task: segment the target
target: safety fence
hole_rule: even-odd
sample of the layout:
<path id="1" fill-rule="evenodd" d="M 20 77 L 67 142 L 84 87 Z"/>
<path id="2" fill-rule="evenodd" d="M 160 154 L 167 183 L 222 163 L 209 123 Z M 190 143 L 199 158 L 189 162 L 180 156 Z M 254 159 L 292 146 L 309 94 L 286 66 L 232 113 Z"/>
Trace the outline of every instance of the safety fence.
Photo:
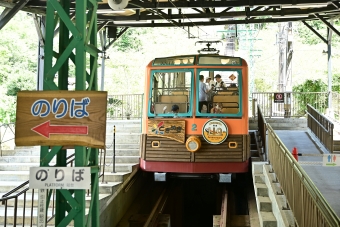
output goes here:
<path id="1" fill-rule="evenodd" d="M 331 106 L 333 110 L 333 114 L 332 112 L 331 114 L 334 118 L 335 119 L 339 122 L 340 122 L 340 93 L 332 92 L 330 93 L 332 96 L 331 98 L 332 102 Z"/>
<path id="2" fill-rule="evenodd" d="M 127 120 L 132 119 L 140 119 L 142 115 L 143 105 L 143 99 L 144 95 L 142 94 L 127 94 L 125 95 L 108 95 L 107 108 L 107 118 L 110 119 L 120 120 L 127 119 Z"/>
<path id="3" fill-rule="evenodd" d="M 252 106 L 260 105 L 261 110 L 264 117 L 302 117 L 306 116 L 307 104 L 309 104 L 317 110 L 322 113 L 326 113 L 328 106 L 328 98 L 331 94 L 331 106 L 333 111 L 329 114 L 333 115 L 335 119 L 340 120 L 339 116 L 340 110 L 340 95 L 335 92 L 282 92 L 278 93 L 272 92 L 253 92 L 251 98 L 254 103 Z M 253 109 L 253 117 L 257 116 L 256 109 Z"/>
<path id="4" fill-rule="evenodd" d="M 9 148 L 14 146 L 15 130 L 15 124 L 13 123 L 9 123 L 7 124 L 0 124 L 0 158 L 2 155 L 2 150 L 5 149 Z"/>
<path id="5" fill-rule="evenodd" d="M 335 92 L 283 92 L 279 93 L 273 92 L 255 92 L 251 94 L 251 103 L 253 118 L 258 115 L 256 106 L 260 105 L 261 110 L 264 117 L 306 117 L 307 105 L 308 103 L 321 113 L 326 113 L 328 107 L 328 99 L 331 95 L 331 102 L 332 112 L 326 114 L 330 115 L 340 122 L 340 94 Z M 140 119 L 142 116 L 144 94 L 126 94 L 122 95 L 109 95 L 107 105 L 107 115 L 108 119 Z"/>
<path id="6" fill-rule="evenodd" d="M 294 215 L 298 227 L 340 227 L 340 219 L 328 204 L 325 199 L 309 177 L 275 133 L 271 126 L 268 123 L 267 127 L 268 133 L 268 145 L 269 161 L 285 195 L 290 208 Z"/>
<path id="7" fill-rule="evenodd" d="M 308 127 L 320 141 L 326 148 L 329 152 L 333 153 L 334 149 L 333 144 L 333 134 L 334 126 L 333 122 L 325 116 L 320 113 L 314 108 L 310 105 L 308 103 L 307 108 L 307 116 L 308 114 L 307 125 Z"/>

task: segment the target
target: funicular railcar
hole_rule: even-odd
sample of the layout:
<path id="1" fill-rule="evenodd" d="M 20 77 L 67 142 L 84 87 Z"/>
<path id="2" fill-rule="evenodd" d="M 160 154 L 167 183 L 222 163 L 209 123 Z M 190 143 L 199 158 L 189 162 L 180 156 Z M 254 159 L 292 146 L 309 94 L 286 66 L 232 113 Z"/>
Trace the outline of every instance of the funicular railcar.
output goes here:
<path id="1" fill-rule="evenodd" d="M 165 180 L 166 173 L 191 175 L 208 174 L 215 174 L 221 177 L 233 173 L 243 173 L 248 172 L 250 153 L 250 140 L 248 130 L 248 67 L 246 62 L 243 58 L 217 55 L 213 54 L 207 55 L 197 55 L 175 56 L 155 59 L 149 63 L 146 70 L 144 108 L 142 122 L 142 129 L 140 157 L 140 166 L 144 171 L 155 172 L 157 180 Z M 225 87 L 211 89 L 208 93 L 208 98 L 200 111 L 199 106 L 199 75 L 204 75 L 204 83 L 207 77 L 213 79 L 219 74 L 225 83 Z M 179 113 L 170 110 L 176 105 Z M 215 81 L 210 85 L 215 85 Z"/>

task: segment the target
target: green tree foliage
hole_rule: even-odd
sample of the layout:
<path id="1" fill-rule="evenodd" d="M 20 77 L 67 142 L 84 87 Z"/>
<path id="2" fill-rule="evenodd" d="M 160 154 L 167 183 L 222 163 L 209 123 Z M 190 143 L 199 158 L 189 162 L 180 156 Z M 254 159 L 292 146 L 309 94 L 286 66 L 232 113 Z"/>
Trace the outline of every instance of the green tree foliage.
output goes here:
<path id="1" fill-rule="evenodd" d="M 313 105 L 312 106 L 321 112 L 324 112 L 328 105 L 328 100 L 326 95 L 321 95 L 321 93 L 318 95 L 312 94 L 308 95 L 298 94 L 294 97 L 298 102 L 300 113 L 298 113 L 302 115 L 306 112 L 307 104 Z M 327 90 L 327 85 L 320 79 L 315 80 L 311 80 L 307 79 L 303 84 L 297 85 L 293 87 L 293 92 L 300 93 L 305 92 L 303 93 L 309 92 L 326 92 Z"/>
<path id="2" fill-rule="evenodd" d="M 0 122 L 4 123 L 15 122 L 16 106 L 16 95 L 19 90 L 31 90 L 35 88 L 36 81 L 37 61 L 37 49 L 38 41 L 34 24 L 33 19 L 24 12 L 19 12 L 0 32 L 0 91 Z M 0 7 L 0 11 L 4 10 Z"/>
<path id="3" fill-rule="evenodd" d="M 273 86 L 272 85 L 268 83 L 268 81 L 262 78 L 255 78 L 255 87 L 256 92 L 265 92 L 274 90 L 272 88 Z"/>
<path id="4" fill-rule="evenodd" d="M 1 94 L 0 103 L 3 103 L 0 107 L 0 122 L 5 123 L 15 122 L 16 114 L 16 99 L 17 93 L 18 91 L 29 90 L 33 90 L 35 89 L 35 85 L 36 83 L 32 74 L 32 73 L 23 72 L 20 74 L 10 75 L 6 83 L 0 86 L 1 90 L 2 90 Z"/>
<path id="5" fill-rule="evenodd" d="M 0 111 L 0 123 L 8 123 L 15 122 L 16 108 L 16 97 L 12 96 L 6 96 L 4 91 L 6 90 L 1 88 L 0 86 L 0 104 L 1 102 Z"/>
<path id="6" fill-rule="evenodd" d="M 141 50 L 142 46 L 142 43 L 141 36 L 145 35 L 147 30 L 143 28 L 143 29 L 130 28 L 114 43 L 113 47 L 117 49 L 119 51 L 125 52 L 132 51 L 137 51 Z"/>
<path id="7" fill-rule="evenodd" d="M 21 69 L 25 69 L 31 72 L 36 72 L 37 62 L 37 48 L 38 40 L 31 37 L 36 37 L 34 26 L 33 19 L 22 12 L 20 12 L 0 31 L 1 38 L 0 41 L 0 83 L 4 83 L 9 76 L 10 75 L 16 73 Z"/>
<path id="8" fill-rule="evenodd" d="M 30 90 L 34 90 L 35 88 L 35 81 L 32 76 L 33 75 L 25 74 L 18 74 L 20 75 L 11 76 L 7 82 L 6 84 L 7 90 L 6 95 L 9 96 L 16 96 L 19 91 Z"/>
<path id="9" fill-rule="evenodd" d="M 312 45 L 323 43 L 323 41 L 316 35 L 306 26 L 302 23 L 298 23 L 297 33 L 298 35 L 301 40 L 302 43 Z M 327 40 L 327 27 L 322 21 L 318 20 L 316 21 L 312 21 L 306 22 L 323 37 Z M 335 46 L 339 43 L 340 39 L 337 35 L 333 35 L 332 38 L 332 45 Z M 334 26 L 338 29 L 340 28 L 340 23 L 338 20 L 334 22 Z"/>
<path id="10" fill-rule="evenodd" d="M 107 103 L 108 101 L 108 108 L 107 110 L 111 117 L 112 116 L 113 116 L 115 111 L 119 111 L 120 107 L 123 105 L 123 101 L 119 99 L 115 98 L 108 98 Z"/>
<path id="11" fill-rule="evenodd" d="M 332 91 L 340 93 L 340 73 L 337 73 L 333 75 L 332 82 Z"/>
<path id="12" fill-rule="evenodd" d="M 293 89 L 294 92 L 326 92 L 327 90 L 327 86 L 321 79 L 313 80 L 308 79 L 302 84 L 294 86 Z"/>

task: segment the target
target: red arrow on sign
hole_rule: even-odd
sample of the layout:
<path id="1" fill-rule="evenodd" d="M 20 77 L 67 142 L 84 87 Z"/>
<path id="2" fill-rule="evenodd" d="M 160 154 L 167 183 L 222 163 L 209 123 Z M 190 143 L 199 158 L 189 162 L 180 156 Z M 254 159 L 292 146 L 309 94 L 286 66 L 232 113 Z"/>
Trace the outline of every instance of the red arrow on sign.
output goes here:
<path id="1" fill-rule="evenodd" d="M 35 127 L 34 127 L 30 129 L 41 135 L 47 138 L 51 137 L 50 136 L 50 134 L 68 134 L 83 135 L 87 135 L 88 133 L 88 126 L 70 125 L 50 125 L 50 121 L 47 121 L 43 123 Z"/>

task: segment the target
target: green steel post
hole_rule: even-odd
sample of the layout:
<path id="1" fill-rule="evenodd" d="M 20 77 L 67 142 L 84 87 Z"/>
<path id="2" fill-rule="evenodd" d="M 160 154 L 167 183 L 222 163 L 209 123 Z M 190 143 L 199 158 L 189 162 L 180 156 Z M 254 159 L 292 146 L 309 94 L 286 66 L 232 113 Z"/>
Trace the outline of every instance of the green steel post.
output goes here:
<path id="1" fill-rule="evenodd" d="M 76 90 L 86 90 L 85 84 L 86 78 L 85 79 L 86 73 L 86 52 L 85 48 L 86 24 L 87 20 L 86 13 L 86 6 L 87 1 L 78 1 L 80 0 L 76 1 L 76 26 L 78 30 L 79 33 L 74 37 L 78 42 L 76 48 L 76 57 L 75 61 L 76 69 Z"/>
<path id="2" fill-rule="evenodd" d="M 44 64 L 44 90 L 68 90 L 68 79 L 71 74 L 70 69 L 70 63 L 74 64 L 76 81 L 75 88 L 76 91 L 92 90 L 98 90 L 97 75 L 97 63 L 98 59 L 97 38 L 97 17 L 96 13 L 98 5 L 97 0 L 90 0 L 86 1 L 76 0 L 75 9 L 75 23 L 70 18 L 70 2 L 67 0 L 47 0 L 46 19 L 45 55 Z M 98 149 L 75 146 L 75 167 L 91 167 L 91 201 L 87 220 L 85 217 L 85 202 L 86 190 L 57 190 L 56 195 L 57 200 L 56 207 L 55 225 L 59 227 L 66 227 L 73 219 L 75 227 L 79 227 L 90 226 L 95 227 L 99 226 L 99 197 L 98 174 L 99 170 L 98 153 Z M 63 167 L 67 167 L 67 151 L 60 146 L 50 148 L 42 145 L 40 154 L 41 158 L 40 166 L 48 166 L 54 157 L 56 157 L 57 166 Z M 53 48 L 55 28 L 59 21 L 59 43 L 58 54 Z M 57 85 L 55 82 L 55 75 L 59 76 Z M 89 70 L 85 70 L 88 64 Z M 89 85 L 87 89 L 86 84 Z"/>
<path id="3" fill-rule="evenodd" d="M 91 209 L 90 209 L 88 217 L 89 217 L 87 224 L 91 223 L 91 226 L 99 226 L 99 182 L 98 177 L 99 168 L 94 168 L 91 172 L 91 201 L 90 205 Z M 88 20 L 92 22 L 90 26 L 89 32 L 87 40 L 89 37 L 90 45 L 97 47 L 97 14 L 96 14 L 98 3 L 93 0 L 89 0 L 88 3 L 89 12 L 88 15 Z M 90 55 L 90 80 L 88 80 L 89 87 L 88 90 L 98 90 L 97 66 L 98 58 L 98 52 L 96 56 Z M 97 167 L 99 166 L 99 159 L 98 161 L 99 149 L 92 148 L 88 150 L 90 151 L 89 162 L 90 166 Z"/>
<path id="4" fill-rule="evenodd" d="M 67 47 L 70 43 L 69 38 L 69 32 L 67 27 L 64 21 L 60 19 L 59 24 L 59 53 L 62 53 Z M 59 90 L 68 90 L 68 83 L 69 63 L 68 65 L 69 60 L 66 60 L 62 65 L 59 70 L 58 84 Z M 69 15 L 70 13 L 70 1 L 68 0 L 60 0 L 60 4 L 62 5 L 64 9 L 66 14 Z"/>
<path id="5" fill-rule="evenodd" d="M 85 85 L 86 77 L 85 78 L 86 72 L 86 59 L 85 42 L 84 38 L 86 35 L 86 22 L 87 24 L 86 11 L 87 1 L 81 1 L 77 0 L 76 3 L 76 19 L 75 21 L 78 32 L 74 38 L 78 41 L 76 47 L 76 52 L 75 50 L 76 56 L 75 62 L 76 68 L 76 80 L 75 89 L 81 91 L 86 89 Z M 86 195 L 85 190 L 75 190 L 74 195 L 75 200 L 78 202 L 76 209 L 78 213 L 74 218 L 74 222 L 76 227 L 85 226 L 85 197 Z M 75 148 L 75 166 L 78 167 L 85 166 L 85 159 L 86 155 L 85 151 L 86 151 L 85 147 L 77 146 Z"/>
<path id="6" fill-rule="evenodd" d="M 69 206 L 62 195 L 60 190 L 56 190 L 56 202 L 57 200 L 56 206 L 55 225 L 58 226 L 65 217 L 67 211 Z M 59 20 L 59 53 L 63 52 L 69 44 L 69 33 L 68 29 L 63 20 Z M 58 84 L 59 90 L 68 90 L 68 76 L 69 68 L 68 61 L 65 61 L 60 68 L 58 72 Z M 67 151 L 62 149 L 57 153 L 56 166 L 62 167 L 66 166 L 66 159 Z M 70 2 L 67 0 L 61 0 L 60 3 L 65 11 L 68 16 L 70 12 Z"/>
<path id="7" fill-rule="evenodd" d="M 44 79 L 43 90 L 56 90 L 58 86 L 51 86 L 53 83 L 54 75 L 49 75 L 48 73 L 52 67 L 53 52 L 53 48 L 54 30 L 55 11 L 51 3 L 51 1 L 47 1 L 46 18 L 46 29 L 44 53 Z"/>
<path id="8" fill-rule="evenodd" d="M 91 173 L 91 182 L 95 182 L 95 184 L 91 185 L 91 208 L 89 214 L 90 219 L 92 224 L 91 226 L 99 226 L 99 188 L 98 184 L 99 180 L 98 176 L 99 168 L 95 168 L 92 173 L 92 170 Z M 98 149 L 92 148 L 90 150 L 91 153 L 90 158 L 90 162 L 91 166 L 97 166 L 99 165 L 98 154 Z"/>
<path id="9" fill-rule="evenodd" d="M 59 201 L 56 203 L 56 211 L 55 220 L 55 224 L 57 227 L 60 223 L 65 217 L 66 212 L 68 207 L 69 207 L 65 200 L 65 199 L 60 192 L 60 190 L 56 190 L 56 201 Z M 62 149 L 57 153 L 56 166 L 65 167 L 66 165 L 66 150 Z"/>

